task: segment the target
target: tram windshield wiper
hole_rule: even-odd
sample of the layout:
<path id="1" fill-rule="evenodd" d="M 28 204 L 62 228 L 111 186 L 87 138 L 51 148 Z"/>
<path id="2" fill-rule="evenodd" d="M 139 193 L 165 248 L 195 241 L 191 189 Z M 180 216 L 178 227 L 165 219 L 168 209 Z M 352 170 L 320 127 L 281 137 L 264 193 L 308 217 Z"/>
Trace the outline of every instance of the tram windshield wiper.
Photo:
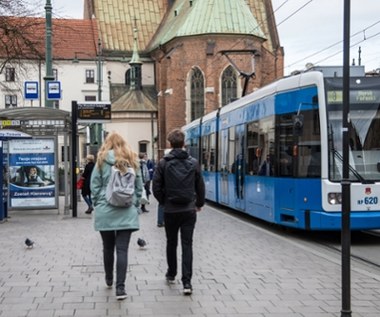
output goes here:
<path id="1" fill-rule="evenodd" d="M 374 181 L 365 179 L 357 170 L 348 163 L 348 165 L 349 169 L 354 176 L 363 184 L 372 184 L 376 183 Z M 336 149 L 332 148 L 331 149 L 331 150 L 333 153 L 335 157 L 337 157 L 343 164 L 343 157 Z"/>

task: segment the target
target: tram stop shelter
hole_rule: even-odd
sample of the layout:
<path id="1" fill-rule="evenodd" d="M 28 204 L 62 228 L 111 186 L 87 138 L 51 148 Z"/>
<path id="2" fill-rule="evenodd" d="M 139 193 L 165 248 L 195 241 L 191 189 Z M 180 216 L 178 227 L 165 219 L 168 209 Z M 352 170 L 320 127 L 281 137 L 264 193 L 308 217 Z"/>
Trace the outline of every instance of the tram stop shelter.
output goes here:
<path id="1" fill-rule="evenodd" d="M 0 110 L 0 122 L 1 126 L 0 133 L 0 142 L 7 141 L 19 138 L 41 139 L 50 138 L 55 143 L 54 148 L 54 161 L 55 179 L 58 180 L 59 174 L 59 166 L 61 171 L 63 169 L 65 204 L 64 212 L 68 214 L 72 201 L 69 203 L 69 180 L 69 152 L 72 148 L 72 138 L 71 113 L 67 111 L 57 109 L 37 107 L 20 107 Z M 58 196 L 59 194 L 58 181 L 55 181 L 55 204 L 52 209 L 59 209 L 59 201 Z M 62 146 L 62 158 L 58 161 L 58 145 Z M 3 148 L 1 145 L 1 155 L 0 162 L 3 166 L 2 173 L 4 173 L 3 152 Z M 0 222 L 4 216 L 4 202 L 0 209 Z M 3 175 L 1 175 L 0 186 L 3 182 Z M 3 191 L 3 201 L 7 199 L 4 195 L 4 188 Z M 8 136 L 5 134 L 8 130 Z"/>

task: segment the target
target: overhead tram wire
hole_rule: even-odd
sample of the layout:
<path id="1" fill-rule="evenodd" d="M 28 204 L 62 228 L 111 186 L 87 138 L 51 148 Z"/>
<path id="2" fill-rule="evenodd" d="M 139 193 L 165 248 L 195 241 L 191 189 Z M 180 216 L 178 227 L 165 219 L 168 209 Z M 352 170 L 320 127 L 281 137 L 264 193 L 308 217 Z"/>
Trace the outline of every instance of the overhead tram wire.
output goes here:
<path id="1" fill-rule="evenodd" d="M 313 2 L 313 0 L 309 0 L 308 2 L 303 5 L 295 11 L 290 15 L 284 19 L 279 23 L 275 26 L 277 27 L 279 26 L 286 21 L 296 14 L 303 9 L 312 2 Z"/>
<path id="2" fill-rule="evenodd" d="M 377 33 L 366 38 L 362 40 L 351 45 L 350 44 L 350 48 L 354 47 L 367 40 L 375 37 L 380 35 L 380 32 Z M 337 55 L 342 53 L 342 50 L 339 51 L 320 60 L 315 63 L 317 64 L 323 62 Z"/>
<path id="3" fill-rule="evenodd" d="M 312 54 L 285 67 L 286 68 L 290 67 L 309 58 L 319 54 L 333 47 L 342 43 L 342 41 L 339 41 L 317 52 Z M 280 26 L 280 25 L 288 20 L 312 2 L 314 0 L 310 0 L 297 9 L 293 12 L 287 17 L 283 19 L 280 23 L 276 24 L 276 27 Z M 380 23 L 380 20 L 367 27 L 351 35 L 351 38 L 370 29 L 376 25 Z M 363 40 L 350 46 L 353 47 L 367 40 L 379 35 L 379 33 L 375 33 L 377 34 L 367 37 Z M 279 7 L 275 9 L 271 15 L 273 17 L 277 11 L 283 7 L 289 0 L 285 0 Z M 316 63 L 322 62 L 341 53 L 341 49 L 340 51 L 332 55 L 328 56 L 328 57 L 317 62 Z M 228 49 L 231 50 L 244 40 L 240 40 Z M 217 56 L 211 63 L 211 67 L 213 63 L 218 61 L 223 56 Z M 261 23 L 250 32 L 252 33 L 259 27 L 263 26 L 263 23 Z"/>
<path id="4" fill-rule="evenodd" d="M 324 48 L 316 52 L 301 59 L 296 61 L 291 64 L 287 65 L 286 68 L 288 68 L 297 64 L 308 59 L 326 51 L 333 47 L 338 45 L 342 43 L 344 41 L 342 40 L 339 41 Z M 371 25 L 353 34 L 350 38 L 354 38 L 353 37 L 365 32 L 366 31 L 370 29 L 376 25 L 380 23 L 380 20 Z M 358 44 L 375 36 L 371 36 L 369 37 L 365 37 L 365 39 L 355 44 L 351 45 L 351 47 L 353 47 Z M 339 50 L 341 51 L 331 56 L 332 57 L 342 52 L 342 50 Z M 374 35 L 376 36 L 380 33 L 378 33 Z M 326 58 L 327 59 L 331 57 Z M 326 59 L 322 60 L 323 61 Z M 321 61 L 317 62 L 318 63 Z"/>
<path id="5" fill-rule="evenodd" d="M 282 23 L 286 21 L 297 13 L 303 9 L 312 2 L 315 0 L 309 0 L 309 1 L 301 6 L 301 7 L 297 9 L 287 17 L 283 20 L 280 22 Z M 290 0 L 286 0 L 276 8 L 270 15 L 270 17 L 275 17 L 275 13 L 285 5 Z M 210 67 L 211 66 L 218 61 L 219 61 L 219 59 L 223 57 L 222 55 L 218 55 L 216 56 L 215 56 L 213 61 L 210 63 Z M 233 45 L 228 49 L 226 50 L 233 50 L 236 46 L 242 42 L 243 42 L 243 39 L 240 39 Z M 258 28 L 262 27 L 264 22 L 262 23 L 257 25 L 250 33 L 252 33 L 258 29 Z M 276 24 L 276 27 L 280 25 L 281 24 Z M 198 61 L 196 58 L 194 61 Z M 266 22 L 268 19 L 267 17 Z M 208 73 L 207 76 L 209 75 Z"/>

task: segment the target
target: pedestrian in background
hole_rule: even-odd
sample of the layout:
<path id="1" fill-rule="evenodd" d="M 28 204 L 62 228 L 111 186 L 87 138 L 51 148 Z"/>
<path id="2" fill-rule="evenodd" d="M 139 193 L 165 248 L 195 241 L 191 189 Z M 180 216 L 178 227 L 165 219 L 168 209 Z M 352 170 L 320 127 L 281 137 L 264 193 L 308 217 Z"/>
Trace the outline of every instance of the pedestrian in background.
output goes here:
<path id="1" fill-rule="evenodd" d="M 179 129 L 175 129 L 169 133 L 167 139 L 173 149 L 161 159 L 156 167 L 153 180 L 153 194 L 158 201 L 164 208 L 165 231 L 167 240 L 166 248 L 166 252 L 168 268 L 166 274 L 166 279 L 169 284 L 175 283 L 175 278 L 177 274 L 177 254 L 178 234 L 180 231 L 182 251 L 182 275 L 181 279 L 183 286 L 183 294 L 188 295 L 192 294 L 192 287 L 191 282 L 193 270 L 192 266 L 193 262 L 193 235 L 197 217 L 195 212 L 200 211 L 205 201 L 205 186 L 198 161 L 190 156 L 184 149 L 184 144 L 185 134 Z"/>
<path id="2" fill-rule="evenodd" d="M 150 191 L 150 178 L 149 171 L 147 165 L 147 157 L 146 153 L 139 153 L 140 164 L 141 172 L 142 176 L 143 186 L 145 190 L 147 199 L 149 199 Z M 150 211 L 146 209 L 145 204 L 141 204 L 141 211 L 144 212 L 148 212 Z"/>
<path id="3" fill-rule="evenodd" d="M 126 273 L 128 264 L 128 254 L 129 244 L 132 232 L 139 230 L 139 220 L 138 213 L 142 189 L 142 182 L 140 168 L 137 155 L 117 132 L 108 135 L 99 151 L 96 164 L 92 174 L 91 181 L 92 198 L 95 210 L 94 215 L 95 219 L 94 224 L 95 230 L 100 232 L 103 244 L 103 258 L 106 284 L 110 289 L 113 284 L 114 275 L 113 274 L 114 269 L 115 247 L 116 249 L 116 297 L 119 301 L 125 299 L 127 295 L 125 288 Z M 128 207 L 116 207 L 109 204 L 105 197 L 107 185 L 111 175 L 111 169 L 113 165 L 123 172 L 125 172 L 127 167 L 132 167 L 136 172 L 135 187 L 132 206 Z"/>
<path id="4" fill-rule="evenodd" d="M 150 187 L 150 185 L 153 179 L 155 164 L 154 160 L 152 159 L 147 159 L 147 166 L 149 173 L 149 181 L 150 179 L 149 185 L 149 189 Z"/>
<path id="5" fill-rule="evenodd" d="M 90 189 L 91 178 L 92 172 L 95 165 L 95 159 L 94 155 L 90 154 L 88 154 L 86 158 L 86 164 L 83 172 L 81 176 L 84 180 L 82 189 L 81 190 L 81 194 L 88 207 L 88 209 L 84 212 L 87 214 L 91 214 L 93 210 L 93 206 L 91 198 L 91 187 Z"/>

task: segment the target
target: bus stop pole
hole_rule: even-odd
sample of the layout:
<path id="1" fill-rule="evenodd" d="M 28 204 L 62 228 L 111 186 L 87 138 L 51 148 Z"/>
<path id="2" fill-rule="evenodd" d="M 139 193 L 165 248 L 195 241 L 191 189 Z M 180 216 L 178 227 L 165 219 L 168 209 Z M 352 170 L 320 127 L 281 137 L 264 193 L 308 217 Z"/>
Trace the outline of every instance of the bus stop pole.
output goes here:
<path id="1" fill-rule="evenodd" d="M 77 190 L 76 186 L 77 180 L 77 107 L 77 101 L 72 101 L 72 107 L 71 112 L 72 118 L 71 122 L 72 126 L 71 131 L 72 140 L 71 145 L 72 143 L 71 156 L 71 175 L 72 179 L 71 184 L 71 193 L 72 213 L 72 217 L 77 217 Z"/>
<path id="2" fill-rule="evenodd" d="M 350 221 L 351 207 L 350 182 L 349 175 L 349 133 L 350 127 L 349 123 L 350 101 L 349 99 L 350 95 L 350 53 L 350 0 L 344 0 L 344 29 L 343 52 L 343 96 L 342 123 L 343 153 L 343 175 L 341 184 L 342 188 L 342 227 L 341 231 L 342 267 L 342 302 L 341 317 L 351 317 L 351 274 L 350 259 L 351 237 Z"/>

